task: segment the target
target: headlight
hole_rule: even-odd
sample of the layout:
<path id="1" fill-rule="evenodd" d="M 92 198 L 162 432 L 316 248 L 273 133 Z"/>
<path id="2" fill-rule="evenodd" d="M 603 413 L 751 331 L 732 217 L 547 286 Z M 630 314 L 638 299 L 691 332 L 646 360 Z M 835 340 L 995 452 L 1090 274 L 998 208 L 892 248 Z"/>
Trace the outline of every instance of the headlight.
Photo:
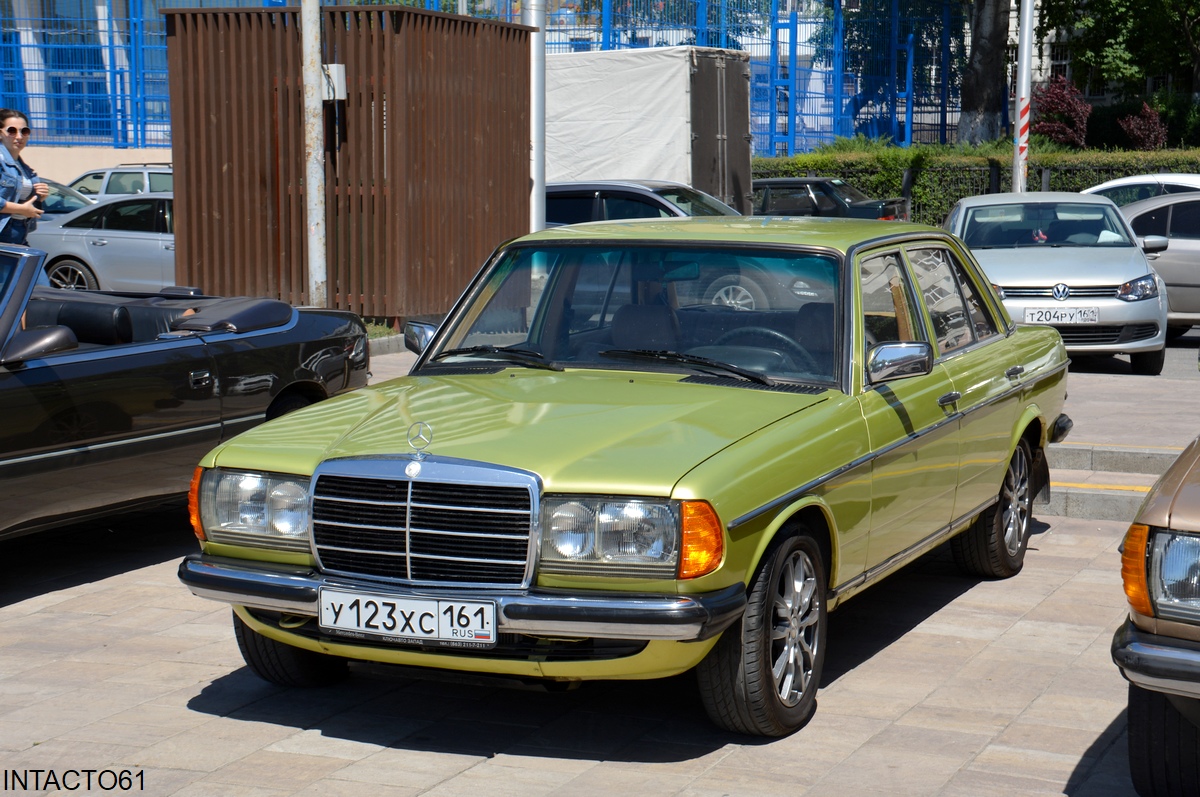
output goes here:
<path id="1" fill-rule="evenodd" d="M 1200 536 L 1160 530 L 1154 535 L 1149 577 L 1151 594 L 1158 614 L 1162 618 L 1193 622 L 1200 621 Z"/>
<path id="2" fill-rule="evenodd" d="M 309 551 L 309 479 L 299 477 L 251 472 L 214 469 L 203 472 L 198 489 L 199 522 L 208 540 L 220 543 L 305 551 Z"/>
<path id="3" fill-rule="evenodd" d="M 540 568 L 544 573 L 668 579 L 704 575 L 719 566 L 723 555 L 723 534 L 712 508 L 705 502 L 656 501 L 651 499 L 583 496 L 547 496 L 542 505 L 542 538 Z"/>
<path id="4" fill-rule="evenodd" d="M 1118 289 L 1118 298 L 1127 301 L 1135 301 L 1157 297 L 1159 295 L 1157 282 L 1153 274 L 1149 274 L 1122 285 Z"/>

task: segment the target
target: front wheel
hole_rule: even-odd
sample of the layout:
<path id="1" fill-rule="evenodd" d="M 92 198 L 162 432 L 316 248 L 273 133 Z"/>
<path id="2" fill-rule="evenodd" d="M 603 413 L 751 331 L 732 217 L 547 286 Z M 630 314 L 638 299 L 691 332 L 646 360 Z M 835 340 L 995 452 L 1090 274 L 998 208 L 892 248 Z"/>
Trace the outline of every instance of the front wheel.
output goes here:
<path id="1" fill-rule="evenodd" d="M 1008 578 L 1022 570 L 1030 529 L 1033 494 L 1031 480 L 1032 455 L 1028 442 L 1023 439 L 1018 442 L 1004 477 L 997 502 L 979 515 L 966 530 L 951 540 L 951 549 L 957 565 L 967 573 L 990 578 Z"/>
<path id="2" fill-rule="evenodd" d="M 826 566 L 818 543 L 801 527 L 795 535 L 783 539 L 763 560 L 750 586 L 749 602 L 741 621 L 728 628 L 697 669 L 700 694 L 709 716 L 717 725 L 737 733 L 776 737 L 787 735 L 806 725 L 813 713 L 824 659 L 827 622 L 825 595 L 827 581 Z"/>
<path id="3" fill-rule="evenodd" d="M 293 687 L 312 687 L 332 685 L 344 679 L 348 673 L 347 662 L 343 659 L 290 646 L 261 635 L 249 627 L 235 612 L 233 616 L 235 634 L 239 648 L 245 662 L 255 674 L 267 681 L 278 685 Z"/>
<path id="4" fill-rule="evenodd" d="M 1165 364 L 1165 348 L 1152 352 L 1135 353 L 1130 355 L 1131 366 L 1134 374 L 1154 376 L 1160 374 Z"/>
<path id="5" fill-rule="evenodd" d="M 1194 795 L 1200 793 L 1200 730 L 1171 702 L 1188 698 L 1174 698 L 1130 684 L 1128 690 L 1128 753 L 1131 777 L 1136 791 L 1143 797 L 1157 797 L 1161 795 Z"/>

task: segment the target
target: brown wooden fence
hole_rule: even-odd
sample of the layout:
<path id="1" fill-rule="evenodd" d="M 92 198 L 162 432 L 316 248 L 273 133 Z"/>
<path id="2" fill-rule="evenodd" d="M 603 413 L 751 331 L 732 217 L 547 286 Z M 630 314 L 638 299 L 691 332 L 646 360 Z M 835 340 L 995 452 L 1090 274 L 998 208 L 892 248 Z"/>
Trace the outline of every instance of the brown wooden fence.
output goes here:
<path id="1" fill-rule="evenodd" d="M 345 64 L 347 100 L 324 103 L 328 305 L 375 317 L 393 318 L 445 312 L 495 246 L 529 230 L 530 28 L 402 7 L 322 7 L 323 61 Z M 217 294 L 274 296 L 297 305 L 312 303 L 307 293 L 303 100 L 298 9 L 166 10 L 176 213 L 176 282 Z"/>

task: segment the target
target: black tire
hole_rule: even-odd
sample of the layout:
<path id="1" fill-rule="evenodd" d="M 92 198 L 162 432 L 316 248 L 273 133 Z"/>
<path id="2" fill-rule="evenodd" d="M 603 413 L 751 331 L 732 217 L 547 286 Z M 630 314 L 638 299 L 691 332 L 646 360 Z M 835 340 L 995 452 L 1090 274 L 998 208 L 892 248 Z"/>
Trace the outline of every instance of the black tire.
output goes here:
<path id="1" fill-rule="evenodd" d="M 1168 326 L 1166 335 L 1167 341 L 1174 341 L 1188 333 L 1193 328 L 1190 326 Z"/>
<path id="2" fill-rule="evenodd" d="M 63 289 L 82 290 L 97 290 L 99 286 L 98 281 L 89 267 L 80 261 L 69 258 L 64 258 L 53 263 L 45 268 L 52 287 Z"/>
<path id="3" fill-rule="evenodd" d="M 282 416 L 289 413 L 308 406 L 314 402 L 310 398 L 298 393 L 289 393 L 276 398 L 269 407 L 266 414 L 267 420 L 271 420 Z"/>
<path id="4" fill-rule="evenodd" d="M 1139 375 L 1155 376 L 1160 374 L 1164 366 L 1166 349 L 1164 348 L 1154 352 L 1133 353 L 1129 356 L 1133 373 Z"/>
<path id="5" fill-rule="evenodd" d="M 796 535 L 784 538 L 766 555 L 750 585 L 749 601 L 743 619 L 728 628 L 696 670 L 700 694 L 709 717 L 719 726 L 736 733 L 774 737 L 786 736 L 804 726 L 814 713 L 823 664 L 827 629 L 826 596 L 827 579 L 825 562 L 817 541 L 801 526 Z"/>
<path id="6" fill-rule="evenodd" d="M 705 291 L 705 302 L 715 305 L 732 307 L 737 310 L 759 310 L 770 309 L 765 291 L 752 279 L 734 275 L 727 275 L 714 280 Z"/>
<path id="7" fill-rule="evenodd" d="M 290 646 L 265 637 L 249 628 L 235 612 L 233 616 L 235 634 L 243 659 L 254 673 L 265 680 L 278 685 L 292 687 L 316 687 L 332 685 L 345 679 L 348 674 L 347 662 L 343 659 Z"/>
<path id="8" fill-rule="evenodd" d="M 1168 696 L 1130 684 L 1128 690 L 1128 754 L 1131 778 L 1137 793 L 1143 797 L 1168 797 L 1200 794 L 1200 730 L 1176 708 Z"/>
<path id="9" fill-rule="evenodd" d="M 1007 578 L 1017 574 L 1022 569 L 1029 538 L 1033 494 L 1031 484 L 1033 458 L 1029 444 L 1023 438 L 1018 443 L 1009 463 L 1000 489 L 998 501 L 978 516 L 967 529 L 951 540 L 951 549 L 957 565 L 966 573 L 989 578 Z"/>

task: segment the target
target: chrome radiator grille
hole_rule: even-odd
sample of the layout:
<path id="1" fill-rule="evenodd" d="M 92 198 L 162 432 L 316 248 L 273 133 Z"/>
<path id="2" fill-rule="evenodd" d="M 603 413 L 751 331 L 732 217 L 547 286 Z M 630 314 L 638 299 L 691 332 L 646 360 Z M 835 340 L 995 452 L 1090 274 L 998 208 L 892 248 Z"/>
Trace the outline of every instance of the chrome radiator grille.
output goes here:
<path id="1" fill-rule="evenodd" d="M 517 587 L 527 583 L 536 492 L 527 486 L 436 481 L 436 474 L 422 480 L 322 473 L 317 475 L 313 494 L 312 527 L 315 552 L 323 569 L 332 572 L 432 585 L 480 584 Z"/>

